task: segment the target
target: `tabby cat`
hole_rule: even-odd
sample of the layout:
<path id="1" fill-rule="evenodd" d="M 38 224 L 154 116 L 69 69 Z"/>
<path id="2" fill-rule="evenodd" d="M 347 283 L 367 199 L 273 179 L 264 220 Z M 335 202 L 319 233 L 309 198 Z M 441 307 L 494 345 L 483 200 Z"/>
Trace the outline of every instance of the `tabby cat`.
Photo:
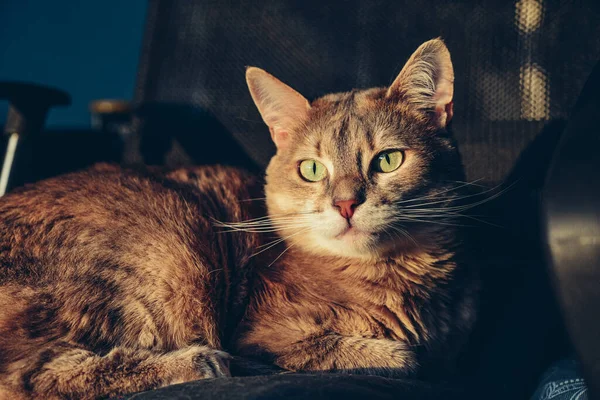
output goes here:
<path id="1" fill-rule="evenodd" d="M 0 398 L 95 398 L 145 390 L 202 378 L 229 376 L 231 354 L 296 371 L 327 371 L 394 376 L 429 376 L 448 372 L 475 319 L 476 274 L 464 258 L 468 246 L 457 220 L 464 208 L 456 202 L 465 197 L 463 172 L 458 151 L 447 127 L 452 117 L 453 73 L 449 52 L 440 39 L 426 42 L 414 53 L 390 87 L 327 95 L 310 103 L 303 96 L 259 68 L 248 68 L 246 75 L 249 89 L 278 149 L 267 170 L 264 189 L 260 179 L 237 169 L 214 166 L 182 169 L 166 173 L 154 170 L 138 171 L 105 165 L 26 186 L 0 199 Z"/>

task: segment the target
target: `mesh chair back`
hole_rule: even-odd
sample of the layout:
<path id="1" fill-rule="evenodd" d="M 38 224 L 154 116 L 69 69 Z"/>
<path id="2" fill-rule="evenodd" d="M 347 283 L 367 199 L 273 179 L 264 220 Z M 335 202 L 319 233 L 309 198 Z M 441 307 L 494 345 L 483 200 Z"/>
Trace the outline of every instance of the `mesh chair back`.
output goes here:
<path id="1" fill-rule="evenodd" d="M 222 144 L 238 145 L 260 166 L 266 165 L 274 150 L 267 131 L 249 96 L 244 79 L 245 66 L 252 65 L 264 68 L 311 99 L 329 92 L 388 85 L 417 46 L 430 38 L 442 36 L 451 51 L 456 74 L 454 131 L 460 145 L 469 178 L 497 182 L 506 176 L 520 153 L 547 121 L 567 116 L 595 62 L 600 58 L 600 1 L 522 0 L 517 2 L 479 1 L 381 1 L 263 0 L 259 1 L 207 0 L 151 0 L 136 95 L 137 102 L 167 107 L 171 112 L 161 114 L 160 131 L 149 135 L 144 148 L 152 163 L 170 162 L 164 146 L 175 138 L 176 156 L 170 161 L 176 163 L 220 161 L 217 157 L 228 158 Z M 236 141 L 223 141 L 230 133 Z M 237 150 L 231 153 L 242 158 Z"/>

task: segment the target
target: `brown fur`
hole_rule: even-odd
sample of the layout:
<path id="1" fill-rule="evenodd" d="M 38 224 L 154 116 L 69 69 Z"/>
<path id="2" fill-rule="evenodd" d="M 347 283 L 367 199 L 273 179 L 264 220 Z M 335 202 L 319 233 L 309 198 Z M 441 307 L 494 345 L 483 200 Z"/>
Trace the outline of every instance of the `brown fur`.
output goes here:
<path id="1" fill-rule="evenodd" d="M 476 274 L 465 261 L 466 249 L 462 230 L 445 208 L 453 209 L 453 201 L 462 197 L 459 182 L 464 180 L 459 154 L 445 127 L 450 118 L 453 73 L 448 51 L 440 40 L 425 43 L 417 50 L 391 87 L 327 95 L 310 103 L 306 112 L 297 113 L 306 104 L 301 95 L 261 70 L 250 69 L 247 74 L 253 97 L 279 148 L 267 170 L 266 198 L 271 219 L 286 243 L 272 257 L 279 257 L 275 263 L 264 262 L 257 265 L 258 282 L 241 330 L 238 351 L 244 355 L 265 358 L 286 369 L 386 374 L 392 376 L 448 374 L 475 318 Z M 388 149 L 404 149 L 405 161 L 398 170 L 388 174 L 373 172 L 373 161 L 380 152 Z M 318 159 L 328 168 L 328 177 L 319 182 L 306 182 L 297 173 L 298 162 L 304 159 Z M 334 207 L 336 199 L 361 199 L 351 222 L 345 222 Z M 343 233 L 349 224 L 360 233 L 353 238 L 344 239 Z M 279 214 L 288 216 L 277 224 Z"/>
<path id="2" fill-rule="evenodd" d="M 227 355 L 219 350 L 227 330 L 226 319 L 243 307 L 250 251 L 256 244 L 254 235 L 242 233 L 224 235 L 213 229 L 211 219 L 243 220 L 251 216 L 239 199 L 257 197 L 261 191 L 256 179 L 239 171 L 216 167 L 173 172 L 167 178 L 101 166 L 94 169 L 45 181 L 6 196 L 0 202 L 0 383 L 3 390 L 39 398 L 92 398 L 149 389 L 188 380 L 228 375 Z"/>
<path id="3" fill-rule="evenodd" d="M 0 395 L 27 398 L 94 398 L 150 389 L 189 380 L 229 375 L 229 357 L 223 350 L 274 364 L 287 370 L 431 376 L 448 373 L 475 318 L 476 274 L 466 261 L 468 245 L 456 220 L 460 215 L 464 178 L 458 152 L 446 126 L 451 117 L 452 68 L 448 51 L 439 39 L 420 47 L 391 87 L 328 95 L 310 103 L 298 93 L 261 70 L 250 68 L 247 73 L 249 88 L 278 148 L 266 172 L 266 210 L 261 206 L 263 193 L 259 179 L 238 170 L 220 167 L 201 167 L 170 172 L 125 170 L 105 165 L 27 186 L 0 200 Z M 384 174 L 372 169 L 378 153 L 391 149 L 402 149 L 405 160 L 397 171 Z M 316 158 L 327 167 L 327 178 L 309 183 L 297 173 L 300 161 Z M 336 208 L 336 200 L 359 199 L 353 217 L 342 217 Z"/>

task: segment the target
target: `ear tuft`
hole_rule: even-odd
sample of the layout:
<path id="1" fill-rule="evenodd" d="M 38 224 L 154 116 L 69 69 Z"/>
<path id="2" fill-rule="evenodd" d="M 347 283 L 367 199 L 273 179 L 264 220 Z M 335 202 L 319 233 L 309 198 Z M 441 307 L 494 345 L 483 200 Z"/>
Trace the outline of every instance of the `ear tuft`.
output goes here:
<path id="1" fill-rule="evenodd" d="M 436 124 L 440 127 L 446 127 L 453 115 L 453 103 L 454 73 L 449 51 L 443 41 L 438 38 L 424 43 L 414 52 L 388 90 L 387 97 L 399 97 L 419 110 L 432 113 Z"/>
<path id="2" fill-rule="evenodd" d="M 251 95 L 264 121 L 268 126 L 270 130 L 272 138 L 278 149 L 286 147 L 291 139 L 291 134 L 293 130 L 306 121 L 310 107 L 309 102 L 299 93 L 263 70 L 255 67 L 248 67 L 246 71 L 246 80 Z"/>

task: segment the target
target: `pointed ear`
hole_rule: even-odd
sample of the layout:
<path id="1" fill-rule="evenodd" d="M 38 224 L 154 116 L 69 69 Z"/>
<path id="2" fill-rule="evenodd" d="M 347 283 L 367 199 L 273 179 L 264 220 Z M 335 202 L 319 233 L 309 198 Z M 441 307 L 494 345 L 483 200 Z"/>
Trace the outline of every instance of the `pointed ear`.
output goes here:
<path id="1" fill-rule="evenodd" d="M 252 97 L 264 121 L 268 126 L 270 130 L 272 139 L 276 145 L 278 149 L 286 147 L 289 142 L 291 131 L 296 127 L 302 124 L 307 119 L 310 108 L 309 102 L 300 94 L 291 88 L 263 70 L 255 67 L 249 67 L 246 71 L 246 80 Z"/>
<path id="2" fill-rule="evenodd" d="M 401 99 L 416 107 L 417 109 L 431 113 L 437 126 L 442 128 L 447 126 L 453 115 L 453 103 L 454 73 L 449 51 L 441 39 L 434 39 L 424 43 L 415 51 L 388 90 L 387 96 Z"/>

